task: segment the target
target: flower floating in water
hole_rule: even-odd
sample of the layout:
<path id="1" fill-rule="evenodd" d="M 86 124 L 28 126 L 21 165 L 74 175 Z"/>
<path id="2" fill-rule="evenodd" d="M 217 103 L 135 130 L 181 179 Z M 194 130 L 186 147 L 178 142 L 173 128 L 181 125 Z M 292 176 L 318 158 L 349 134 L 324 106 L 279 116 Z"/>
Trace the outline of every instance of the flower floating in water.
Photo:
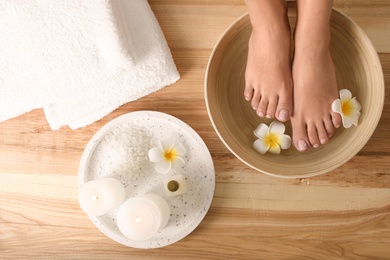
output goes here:
<path id="1" fill-rule="evenodd" d="M 288 149 L 291 145 L 291 137 L 285 134 L 285 127 L 283 123 L 277 121 L 273 121 L 268 127 L 266 124 L 262 123 L 254 130 L 254 134 L 259 138 L 253 144 L 254 149 L 260 153 L 263 154 L 268 151 L 275 154 L 280 154 L 281 149 Z"/>
<path id="2" fill-rule="evenodd" d="M 348 128 L 352 126 L 352 124 L 356 126 L 357 126 L 360 115 L 361 106 L 360 104 L 356 99 L 356 97 L 352 97 L 352 95 L 350 91 L 346 89 L 343 89 L 339 91 L 340 97 L 340 99 L 336 99 L 332 104 L 332 110 L 335 112 L 340 114 L 342 118 L 342 121 L 344 128 Z"/>
<path id="3" fill-rule="evenodd" d="M 168 173 L 172 169 L 180 169 L 185 163 L 184 155 L 186 154 L 186 150 L 184 146 L 179 142 L 178 142 L 173 139 L 165 139 L 160 142 L 159 146 L 154 148 L 150 149 L 148 154 L 151 162 L 156 162 L 155 167 L 156 171 L 163 174 Z"/>

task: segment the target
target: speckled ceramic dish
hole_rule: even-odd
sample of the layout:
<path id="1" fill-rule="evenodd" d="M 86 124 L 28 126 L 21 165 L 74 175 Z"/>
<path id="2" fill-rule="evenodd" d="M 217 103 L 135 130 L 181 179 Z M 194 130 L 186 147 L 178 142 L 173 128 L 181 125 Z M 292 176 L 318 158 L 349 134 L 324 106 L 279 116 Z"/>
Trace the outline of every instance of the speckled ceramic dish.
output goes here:
<path id="1" fill-rule="evenodd" d="M 125 237 L 119 230 L 116 223 L 117 208 L 104 215 L 97 217 L 89 216 L 94 224 L 105 234 L 112 239 L 126 246 L 137 248 L 156 248 L 166 246 L 178 241 L 188 235 L 198 226 L 205 216 L 211 204 L 215 186 L 215 172 L 211 156 L 205 144 L 198 134 L 190 127 L 179 119 L 164 113 L 149 111 L 140 111 L 126 114 L 113 120 L 100 129 L 89 142 L 85 149 L 81 159 L 79 171 L 79 186 L 91 180 L 107 177 L 113 177 L 119 179 L 125 186 L 127 198 L 149 193 L 159 194 L 169 203 L 171 214 L 168 224 L 152 238 L 146 241 L 134 241 Z M 161 174 L 157 173 L 154 168 L 154 163 L 149 162 L 148 153 L 149 149 L 157 146 L 159 141 L 167 138 L 172 138 L 181 142 L 187 151 L 185 158 L 186 162 L 181 171 L 172 174 L 183 174 L 187 180 L 188 191 L 184 194 L 176 196 L 167 196 L 163 181 L 173 173 Z"/>
<path id="2" fill-rule="evenodd" d="M 269 124 L 269 120 L 260 119 L 252 109 L 249 102 L 245 101 L 243 96 L 244 84 L 244 76 L 248 51 L 247 46 L 252 28 L 247 14 L 241 17 L 228 28 L 216 45 L 210 58 L 205 77 L 205 96 L 208 112 L 213 125 L 220 138 L 230 151 L 238 158 L 252 168 L 269 175 L 286 178 L 300 178 L 314 176 L 328 172 L 344 164 L 359 152 L 371 137 L 379 121 L 383 109 L 385 89 L 382 68 L 377 54 L 369 39 L 359 26 L 340 12 L 333 10 L 331 18 L 331 52 L 336 69 L 338 88 L 343 89 L 349 89 L 362 105 L 362 109 L 358 126 L 345 129 L 338 129 L 336 133 L 326 145 L 300 153 L 293 148 L 283 150 L 280 155 L 268 154 L 261 155 L 252 148 L 255 137 L 252 131 L 262 122 Z M 286 133 L 291 136 L 291 124 L 286 123 Z M 290 9 L 290 14 L 296 11 Z M 290 21 L 296 18 L 290 16 Z"/>

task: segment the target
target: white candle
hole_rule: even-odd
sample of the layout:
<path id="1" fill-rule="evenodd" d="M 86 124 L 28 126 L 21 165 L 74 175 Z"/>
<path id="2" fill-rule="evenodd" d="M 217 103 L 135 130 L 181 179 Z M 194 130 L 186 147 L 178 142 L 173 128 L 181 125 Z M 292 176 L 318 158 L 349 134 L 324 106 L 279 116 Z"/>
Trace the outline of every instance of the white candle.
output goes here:
<path id="1" fill-rule="evenodd" d="M 151 238 L 160 230 L 165 227 L 168 222 L 170 215 L 170 209 L 168 204 L 161 196 L 154 194 L 147 194 L 145 195 L 131 198 L 125 201 L 120 207 L 117 216 L 117 224 L 120 231 L 127 237 L 136 241 L 143 241 Z"/>
<path id="2" fill-rule="evenodd" d="M 118 180 L 114 178 L 105 178 L 101 179 L 90 181 L 84 184 L 80 189 L 78 198 L 80 206 L 88 215 L 95 216 L 100 216 L 120 206 L 120 204 L 124 201 L 126 193 L 123 184 Z"/>

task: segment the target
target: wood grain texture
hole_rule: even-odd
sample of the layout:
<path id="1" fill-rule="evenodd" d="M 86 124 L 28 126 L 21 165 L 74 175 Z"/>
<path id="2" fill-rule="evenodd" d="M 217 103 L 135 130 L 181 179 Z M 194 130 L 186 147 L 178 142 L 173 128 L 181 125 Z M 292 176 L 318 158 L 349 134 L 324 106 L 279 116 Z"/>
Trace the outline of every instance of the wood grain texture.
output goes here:
<path id="1" fill-rule="evenodd" d="M 13 119 L 0 123 L 0 259 L 390 259 L 390 34 L 390 1 L 373 1 L 335 0 L 335 7 L 352 18 L 367 34 L 378 52 L 384 72 L 386 87 L 385 107 L 379 124 L 371 139 L 357 155 L 344 165 L 326 174 L 306 179 L 277 179 L 252 170 L 234 157 L 222 143 L 213 129 L 206 110 L 203 87 L 206 66 L 213 46 L 227 27 L 246 10 L 242 0 L 151 0 L 150 4 L 164 32 L 181 76 L 180 80 L 175 84 L 141 99 L 124 105 L 98 122 L 75 131 L 65 128 L 52 132 L 47 124 L 42 110 L 35 110 Z M 77 205 L 77 177 L 78 165 L 84 148 L 95 132 L 107 122 L 124 113 L 146 109 L 168 113 L 186 122 L 203 138 L 211 153 L 215 165 L 217 182 L 214 200 L 204 220 L 195 231 L 181 241 L 163 248 L 150 250 L 141 250 L 125 247 L 109 239 L 98 230 Z"/>

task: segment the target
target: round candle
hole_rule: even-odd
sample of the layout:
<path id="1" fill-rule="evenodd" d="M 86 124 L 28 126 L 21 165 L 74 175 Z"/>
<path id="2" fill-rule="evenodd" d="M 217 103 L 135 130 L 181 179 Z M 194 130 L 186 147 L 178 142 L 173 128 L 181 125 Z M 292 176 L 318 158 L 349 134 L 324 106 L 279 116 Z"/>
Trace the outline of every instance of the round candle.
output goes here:
<path id="1" fill-rule="evenodd" d="M 161 196 L 154 194 L 147 194 L 145 195 L 131 198 L 125 201 L 120 207 L 117 216 L 117 224 L 120 231 L 127 237 L 136 241 L 141 241 L 148 240 L 160 230 L 165 227 L 168 222 L 170 215 L 170 209 L 168 204 Z"/>
<path id="2" fill-rule="evenodd" d="M 123 184 L 118 180 L 114 178 L 102 178 L 104 179 L 93 180 L 86 183 L 81 187 L 79 193 L 79 197 L 78 197 L 80 206 L 88 215 L 95 216 L 100 216 L 120 206 L 120 204 L 124 201 L 126 193 Z"/>

